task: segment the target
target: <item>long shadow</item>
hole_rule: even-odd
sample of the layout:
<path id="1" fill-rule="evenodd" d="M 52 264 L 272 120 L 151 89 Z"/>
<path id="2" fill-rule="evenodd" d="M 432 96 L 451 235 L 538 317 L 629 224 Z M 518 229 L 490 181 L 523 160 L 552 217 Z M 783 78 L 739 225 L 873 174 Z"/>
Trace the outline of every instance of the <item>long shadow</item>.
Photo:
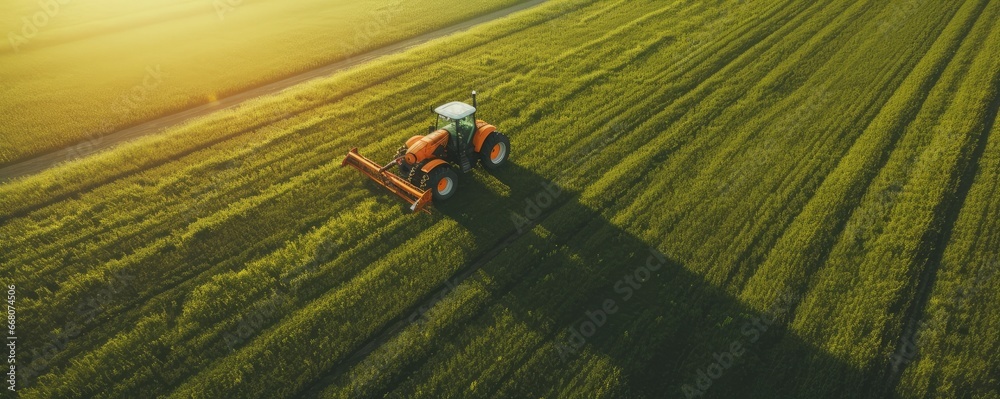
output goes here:
<path id="1" fill-rule="evenodd" d="M 553 181 L 517 165 L 512 164 L 493 175 L 478 173 L 461 176 L 459 192 L 448 202 L 435 204 L 436 212 L 459 223 L 475 236 L 479 255 L 458 271 L 448 284 L 458 284 L 478 270 L 491 278 L 493 301 L 477 310 L 478 315 L 464 326 L 450 326 L 449 343 L 462 348 L 474 334 L 467 330 L 476 320 L 490 322 L 489 307 L 502 305 L 539 335 L 559 343 L 556 349 L 539 343 L 530 353 L 508 353 L 503 357 L 517 360 L 477 380 L 479 395 L 546 396 L 550 388 L 575 389 L 559 371 L 573 370 L 582 363 L 605 357 L 621 371 L 622 384 L 612 397 L 821 397 L 874 396 L 876 392 L 859 392 L 855 382 L 866 380 L 866 372 L 850 366 L 788 332 L 782 327 L 783 313 L 797 299 L 790 295 L 766 311 L 754 310 L 665 255 L 670 249 L 640 238 L 609 222 L 600 212 L 579 202 L 579 193 L 552 187 Z M 407 370 L 375 396 L 381 396 L 409 378 L 416 378 L 437 351 L 433 350 L 402 366 Z M 368 350 L 399 332 L 399 318 L 369 340 Z M 825 377 L 830 386 L 794 382 L 799 373 Z M 610 300 L 615 308 L 598 327 L 591 317 Z M 367 354 L 355 352 L 354 361 L 343 361 L 330 372 L 340 374 Z M 628 186 L 610 190 L 607 204 L 614 205 L 614 195 L 628 194 Z M 499 391 L 509 379 L 517 379 L 514 391 Z M 434 305 L 425 298 L 412 307 Z M 551 254 L 540 258 L 530 254 L 538 252 Z M 444 284 L 428 296 L 446 289 Z M 544 239 L 535 233 L 545 230 Z M 469 364 L 470 371 L 481 365 Z"/>

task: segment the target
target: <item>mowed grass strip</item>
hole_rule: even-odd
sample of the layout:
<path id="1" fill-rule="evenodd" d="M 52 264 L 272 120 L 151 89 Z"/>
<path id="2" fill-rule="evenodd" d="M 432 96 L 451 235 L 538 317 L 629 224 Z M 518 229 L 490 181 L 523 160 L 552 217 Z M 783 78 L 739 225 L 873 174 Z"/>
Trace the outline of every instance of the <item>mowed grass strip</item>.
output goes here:
<path id="1" fill-rule="evenodd" d="M 40 315 L 38 336 L 77 322 L 83 332 L 56 355 L 28 395 L 74 397 L 227 395 L 285 397 L 320 388 L 325 396 L 530 396 L 591 393 L 604 396 L 683 394 L 715 352 L 731 343 L 744 319 L 761 316 L 781 283 L 809 289 L 810 271 L 774 281 L 756 276 L 758 263 L 784 251 L 774 250 L 819 194 L 844 197 L 839 186 L 824 188 L 832 175 L 847 173 L 854 187 L 867 185 L 874 173 L 843 172 L 845 156 L 868 149 L 868 140 L 892 148 L 891 131 L 970 120 L 951 131 L 971 130 L 988 97 L 991 78 L 986 27 L 973 17 L 985 3 L 925 4 L 892 31 L 880 24 L 899 10 L 876 2 L 699 3 L 642 1 L 618 8 L 614 2 L 565 0 L 279 95 L 60 170 L 3 187 L 28 205 L 9 200 L 3 230 L 16 237 L 0 265 L 48 282 L 25 298 L 27 309 Z M 405 216 L 395 201 L 338 164 L 346 149 L 357 144 L 372 158 L 383 159 L 427 121 L 426 106 L 467 96 L 464 91 L 434 85 L 449 78 L 483 88 L 482 115 L 512 135 L 516 164 L 495 176 L 479 172 L 462 176 L 462 193 L 431 216 Z M 864 313 L 832 306 L 831 317 L 811 317 L 808 331 L 794 324 L 808 308 L 799 305 L 787 333 L 776 331 L 711 388 L 712 395 L 864 396 L 874 391 L 859 382 L 877 380 L 886 363 L 880 357 L 899 337 L 890 320 L 873 331 L 887 338 L 857 346 L 832 345 L 833 337 L 858 337 L 853 325 L 880 322 L 866 317 L 892 308 L 890 297 L 872 301 L 861 289 L 841 292 L 849 303 L 864 305 Z M 952 170 L 962 170 L 975 136 L 904 134 L 873 187 L 898 181 L 918 188 L 946 182 L 906 201 L 912 209 L 933 209 L 945 198 L 950 172 L 926 167 L 925 149 L 945 149 Z M 555 182 L 561 189 L 537 226 L 488 259 L 469 281 L 432 309 L 428 324 L 409 325 L 349 370 L 339 366 L 391 322 L 405 318 L 466 267 L 506 242 L 527 202 Z M 585 313 L 616 293 L 616 281 L 642 263 L 652 247 L 666 253 L 665 269 L 567 362 L 559 352 Z M 108 299 L 96 320 L 67 312 L 122 271 L 132 279 L 128 289 Z M 925 223 L 907 224 L 901 210 L 889 212 L 885 226 L 898 226 L 871 243 L 887 243 L 930 230 Z M 163 146 L 177 148 L 144 164 L 124 162 Z M 456 62 L 430 66 L 431 56 L 450 51 Z M 107 359 L 135 358 L 106 371 L 95 367 Z M 836 268 L 799 259 L 792 264 L 825 272 Z M 841 220 L 820 218 L 818 231 L 837 230 Z M 905 165 L 925 165 L 912 175 L 894 172 Z M 838 374 L 802 373 L 817 364 Z M 858 258 L 883 259 L 875 247 Z M 961 42 L 956 61 L 941 60 Z M 818 250 L 839 254 L 837 241 Z M 952 86 L 959 101 L 939 94 Z M 816 289 L 795 294 L 823 299 Z M 933 86 L 925 101 L 914 92 Z M 893 275 L 905 282 L 908 268 Z M 212 139 L 188 136 L 203 131 Z"/>

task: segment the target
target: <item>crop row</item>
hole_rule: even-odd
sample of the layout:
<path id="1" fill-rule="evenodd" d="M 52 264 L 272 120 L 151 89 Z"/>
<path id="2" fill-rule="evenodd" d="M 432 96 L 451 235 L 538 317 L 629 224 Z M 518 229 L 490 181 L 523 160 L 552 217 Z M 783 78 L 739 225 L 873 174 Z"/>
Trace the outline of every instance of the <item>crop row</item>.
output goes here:
<path id="1" fill-rule="evenodd" d="M 436 371 L 422 371 L 426 375 L 425 379 L 430 379 L 436 377 L 462 375 L 467 374 L 467 371 L 463 372 L 457 370 L 467 370 L 475 365 L 491 364 L 490 368 L 494 368 L 499 359 L 494 360 L 491 356 L 485 353 L 478 358 L 464 352 L 472 349 L 475 344 L 471 342 L 458 344 L 452 351 L 452 355 L 444 354 L 435 355 L 436 362 L 421 364 L 421 368 L 425 370 L 438 362 L 441 364 L 441 369 Z M 522 384 L 517 386 L 522 389 L 538 389 L 539 387 L 552 386 L 556 384 L 565 384 L 570 385 L 566 381 L 573 378 L 580 378 L 581 369 L 576 367 L 571 367 L 561 368 L 556 371 L 552 371 L 551 364 L 544 361 L 536 362 L 526 362 L 530 365 L 525 365 L 523 370 L 518 370 L 517 375 L 536 380 L 545 378 L 549 379 L 544 383 L 533 385 L 529 385 L 529 388 L 525 388 Z M 468 389 L 468 385 L 453 382 L 457 376 L 446 380 L 441 380 L 421 388 L 415 384 L 423 379 L 417 379 L 405 386 L 404 391 L 397 393 L 401 396 L 406 396 L 416 394 L 430 395 L 451 394 L 470 394 L 470 391 L 463 391 L 463 389 Z M 809 350 L 809 344 L 802 343 L 801 339 L 790 335 L 785 341 L 782 352 L 775 354 L 773 359 L 769 356 L 758 356 L 756 361 L 769 366 L 777 368 L 778 363 L 779 365 L 791 368 L 798 368 L 802 366 L 792 362 L 779 362 L 783 355 L 786 356 L 793 354 L 803 352 L 815 359 L 819 358 Z M 506 319 L 496 321 L 492 329 L 485 326 L 490 326 L 494 322 L 492 318 L 484 316 L 483 327 L 475 327 L 471 328 L 466 332 L 449 332 L 442 335 L 453 337 L 475 337 L 469 339 L 489 341 L 490 339 L 497 340 L 502 339 L 494 334 L 501 334 L 506 329 L 503 327 L 515 328 Z M 637 205 L 654 209 L 658 207 L 670 206 L 669 201 L 660 200 L 656 197 L 663 197 L 665 193 L 670 192 L 669 187 L 652 190 L 641 184 L 630 186 L 639 188 L 633 189 L 641 193 L 646 192 L 645 196 L 639 200 L 632 202 Z M 557 352 L 555 348 L 555 343 L 548 344 L 540 349 L 537 345 L 530 343 L 541 338 L 533 338 L 526 343 L 505 343 L 502 346 L 508 347 L 512 346 L 516 348 L 528 345 L 528 347 L 520 351 L 516 350 L 511 351 L 517 353 L 525 351 L 537 351 L 539 359 L 544 359 L 554 357 Z M 808 123 L 823 123 L 822 120 L 813 122 L 813 120 L 819 119 L 826 115 L 820 112 L 808 110 L 802 111 L 798 111 L 793 108 L 788 112 L 794 119 L 802 119 L 805 121 L 794 121 L 795 125 L 779 125 L 780 128 L 788 129 L 797 128 L 806 129 L 800 125 Z M 530 292 L 550 292 L 553 290 L 527 289 L 517 295 L 512 295 L 509 302 L 504 302 L 504 305 L 511 307 L 526 303 L 531 304 L 534 311 L 538 312 L 538 303 L 550 303 L 551 298 L 547 298 L 540 300 L 532 300 L 526 298 L 532 298 Z M 840 104 L 850 104 L 849 100 L 856 100 L 856 93 L 834 93 L 823 96 L 816 96 L 812 94 L 808 87 L 804 92 L 803 98 L 811 100 L 818 98 L 821 99 L 827 98 L 823 101 L 839 101 Z M 788 380 L 782 377 L 789 374 L 778 374 L 780 375 L 769 376 L 767 380 L 754 382 L 754 378 L 745 377 L 739 382 L 750 384 L 757 384 L 763 392 L 761 394 L 769 392 L 773 394 L 775 387 L 768 382 Z M 795 389 L 803 389 L 811 394 L 818 395 L 837 395 L 836 390 L 830 390 L 828 386 L 817 385 L 809 386 L 805 383 L 801 386 L 792 385 L 786 388 L 791 392 L 800 392 Z M 627 353 L 629 348 L 638 347 L 648 349 L 660 345 L 664 345 L 661 336 L 649 341 L 638 343 L 633 340 L 627 342 L 627 346 L 623 343 L 621 347 L 615 349 Z M 410 351 L 409 345 L 386 345 L 386 348 L 390 348 L 391 352 L 376 355 L 392 358 L 402 357 L 406 359 L 414 355 L 405 354 Z M 613 192 L 609 193 L 608 190 L 600 190 L 595 197 L 602 198 L 612 198 L 617 200 L 608 202 L 618 205 L 622 204 L 621 198 L 628 198 L 633 196 L 620 192 Z M 657 214 L 650 211 L 644 212 L 625 212 L 617 218 L 611 220 L 638 220 L 647 218 L 634 217 L 631 215 L 644 215 Z M 673 170 L 668 172 L 658 172 L 662 176 L 649 176 L 649 180 L 655 182 L 658 178 L 669 179 L 681 173 L 679 171 Z M 356 389 L 359 383 L 351 382 L 355 386 L 347 385 L 347 391 L 340 391 L 332 390 L 328 393 L 335 396 L 349 394 L 350 389 Z M 660 291 L 658 295 L 654 295 L 652 301 L 659 302 L 668 300 L 664 297 L 672 297 L 669 292 Z M 845 54 L 850 54 L 856 52 L 862 54 L 870 54 L 870 48 L 862 48 L 862 50 L 853 47 L 849 47 Z M 615 182 L 615 185 L 608 185 L 609 188 L 621 190 L 625 187 L 629 187 L 629 183 L 623 183 L 619 180 L 612 180 L 609 182 Z M 921 23 L 915 23 L 905 26 L 918 31 L 927 29 L 927 27 Z M 684 342 L 677 342 L 677 336 L 668 335 L 665 337 L 672 337 L 670 346 L 685 347 Z M 831 385 L 838 384 L 843 380 L 837 379 L 832 379 L 827 375 L 823 382 Z M 455 356 L 464 356 L 468 359 L 459 365 L 448 366 L 447 364 L 456 364 Z M 686 369 L 691 370 L 697 369 L 698 365 L 696 359 L 687 365 L 688 367 L 681 367 L 682 370 Z M 886 78 L 893 78 L 898 82 L 907 74 L 890 74 Z M 508 308 L 501 306 L 497 306 L 496 317 L 500 317 Z M 943 18 L 938 20 L 938 30 L 943 29 L 945 22 L 948 22 L 948 18 Z M 671 390 L 677 389 L 669 392 L 681 392 L 680 386 L 666 384 Z M 899 41 L 908 36 L 910 32 L 903 30 L 897 38 Z M 421 334 L 426 336 L 427 332 L 413 326 L 414 334 Z M 877 41 L 872 40 L 867 43 L 862 43 L 868 46 L 882 46 Z M 849 370 L 840 375 L 847 376 L 851 367 L 845 365 L 839 365 L 840 369 Z M 967 24 L 962 19 L 956 18 L 955 25 L 959 27 Z M 608 371 L 607 367 L 595 367 L 594 372 L 599 373 Z M 472 374 L 484 377 L 492 375 L 485 371 L 480 371 Z M 943 14 L 938 10 L 930 9 L 926 11 L 928 15 Z M 909 64 L 911 69 L 920 58 L 910 58 Z M 828 364 L 840 362 L 831 357 L 829 358 L 823 358 Z M 673 311 L 687 310 L 690 308 L 683 306 L 679 306 L 676 308 L 669 308 Z M 739 384 L 733 383 L 729 389 L 733 389 L 737 392 L 741 389 Z M 666 226 L 654 224 L 648 228 L 662 229 L 670 227 Z M 383 360 L 378 362 L 381 370 L 384 370 L 384 365 L 391 362 Z M 695 308 L 702 306 L 697 303 L 686 303 L 685 305 Z M 492 346 L 483 346 L 478 350 L 485 351 L 492 350 Z M 517 364 L 523 361 L 515 356 L 510 362 Z M 828 102 L 815 105 L 813 107 L 820 108 L 828 106 Z M 784 295 L 782 291 L 777 291 L 773 298 L 778 298 Z M 542 312 L 546 314 L 565 314 L 565 311 L 554 311 L 550 313 Z M 746 196 L 740 196 L 738 192 L 734 196 L 746 202 Z M 715 344 L 722 346 L 727 343 L 724 338 Z M 707 221 L 702 220 L 698 225 L 701 226 L 710 225 Z M 815 317 L 814 321 L 821 324 L 825 319 Z M 720 265 L 714 263 L 712 271 L 716 272 Z M 704 197 L 701 198 L 702 203 L 713 203 Z M 774 205 L 781 206 L 789 206 L 786 201 Z M 599 362 L 595 360 L 595 363 L 602 364 L 607 364 L 606 358 Z M 712 309 L 710 306 L 708 312 L 712 313 L 720 311 L 718 309 Z M 593 376 L 595 383 L 603 380 L 597 376 Z M 863 126 L 867 122 L 864 120 L 855 122 Z M 874 14 L 878 16 L 878 11 L 886 12 L 886 9 L 875 10 Z M 475 380 L 477 388 L 483 381 L 481 380 Z M 930 37 L 932 38 L 937 34 L 929 30 Z M 601 392 L 600 387 L 595 385 L 595 392 Z M 354 373 L 364 373 L 364 369 L 358 369 Z M 973 12 L 977 11 L 973 3 L 970 7 Z M 864 377 L 859 373 L 855 373 L 856 377 L 853 378 L 860 378 Z M 565 292 L 572 289 L 554 290 L 560 292 Z M 799 299 L 800 295 L 796 293 L 791 296 Z M 846 19 L 856 19 L 858 15 L 854 15 Z M 888 52 L 894 50 L 890 47 L 883 50 Z M 412 350 L 423 350 L 419 345 Z M 684 245 L 677 245 L 681 248 L 687 248 L 690 246 Z M 670 289 L 677 289 L 680 287 L 670 285 Z M 809 198 L 797 199 L 801 203 Z M 883 359 L 876 359 L 873 363 L 879 363 Z M 362 363 L 361 367 L 370 367 L 370 365 Z M 613 372 L 622 373 L 621 369 L 613 370 Z M 640 158 L 649 154 L 643 154 L 635 156 Z M 553 262 L 557 264 L 564 264 L 570 262 Z M 627 356 L 623 356 L 619 359 L 631 359 Z M 690 382 L 695 380 L 696 376 L 691 376 Z M 960 34 L 957 40 L 959 41 L 964 37 Z M 925 46 L 929 46 L 934 41 L 929 41 Z M 856 112 L 863 112 L 860 106 Z M 725 388 L 712 388 L 717 391 Z M 699 313 L 698 317 L 704 317 L 705 315 Z M 522 383 L 525 381 L 521 379 L 515 379 Z M 528 281 L 534 281 L 537 279 L 525 279 Z M 412 334 L 408 339 L 415 339 Z M 688 237 L 683 234 L 677 234 L 683 237 Z M 492 359 L 488 362 L 484 362 L 485 359 Z M 954 43 L 955 39 L 951 39 L 950 43 Z M 830 78 L 824 76 L 823 81 Z M 655 233 L 649 237 L 657 237 Z M 748 310 L 742 310 L 742 312 L 752 312 Z M 436 391 L 441 389 L 445 389 L 448 391 Z M 509 393 L 518 391 L 502 391 Z M 760 311 L 766 310 L 765 305 Z M 970 44 L 974 49 L 976 44 Z M 663 147 L 650 146 L 654 148 L 661 148 Z M 623 327 L 622 329 L 627 332 L 627 328 Z M 464 306 L 465 302 L 458 302 Z M 706 345 L 711 348 L 712 343 Z M 622 365 L 624 369 L 629 365 Z M 395 371 L 395 373 L 402 373 L 402 371 Z M 511 374 L 505 374 L 501 372 L 501 376 Z M 544 267 L 548 264 L 544 264 L 539 267 Z M 861 23 L 855 27 L 863 26 Z M 679 190 L 682 188 L 678 187 L 674 190 Z M 943 13 L 946 17 L 950 14 Z M 407 367 L 405 362 L 402 367 Z M 822 81 L 818 77 L 816 81 Z M 620 177 L 623 175 L 617 175 L 614 177 Z M 752 178 L 755 176 L 749 176 L 746 178 Z M 729 190 L 737 190 L 734 187 Z M 551 268 L 555 265 L 547 265 Z M 563 337 L 565 343 L 567 337 Z M 504 363 L 509 362 L 505 358 Z M 758 380 L 760 375 L 755 376 Z M 863 6 L 858 9 L 865 9 Z M 695 299 L 691 302 L 698 302 Z M 690 320 L 683 321 L 690 323 Z M 655 313 L 655 311 L 650 311 L 650 313 Z M 530 336 L 534 337 L 536 335 L 532 334 Z M 536 393 L 541 391 L 531 391 Z M 875 116 L 871 115 L 868 119 Z M 895 83 L 896 86 L 901 83 Z M 650 303 L 646 306 L 652 306 Z M 581 315 L 584 309 L 581 309 Z M 786 373 L 789 371 L 783 369 Z M 512 378 L 511 383 L 515 380 Z M 892 58 L 884 58 L 888 60 Z M 802 100 L 798 100 L 800 104 Z M 778 228 L 780 232 L 780 224 Z M 697 241 L 696 237 L 693 241 Z M 596 300 L 592 302 L 600 302 Z M 489 392 L 488 388 L 485 392 Z M 745 222 L 746 219 L 741 219 Z M 644 328 L 651 328 L 647 326 Z"/>
<path id="2" fill-rule="evenodd" d="M 204 238 L 206 237 L 197 237 L 197 231 L 208 231 L 212 230 L 213 222 L 206 220 L 200 220 L 191 225 L 186 231 L 182 231 L 174 236 L 161 239 L 159 243 L 152 245 L 149 250 L 144 250 L 136 251 L 140 256 L 133 256 L 134 261 L 125 260 L 129 263 L 136 264 L 132 268 L 137 271 L 146 275 L 150 273 L 162 273 L 163 271 L 156 268 L 150 269 L 145 265 L 152 264 L 179 264 L 187 266 L 184 270 L 192 269 L 191 259 L 186 259 L 182 257 L 178 258 L 178 255 L 168 252 L 161 255 L 163 249 L 171 248 L 172 249 L 179 247 L 185 250 L 186 253 L 199 254 L 207 253 L 211 256 L 225 256 L 226 252 L 217 250 L 219 249 L 230 251 L 231 246 L 224 245 L 220 247 L 210 243 L 197 243 L 193 248 L 186 248 L 184 243 L 185 237 Z M 151 277 L 147 278 L 140 274 L 140 282 L 136 285 L 150 285 L 150 289 L 157 288 L 151 284 L 161 285 L 163 280 L 162 275 L 159 277 Z M 251 198 L 246 201 L 242 201 L 238 204 L 231 207 L 232 211 L 222 213 L 225 215 L 231 215 L 235 212 L 246 212 L 240 208 L 247 209 L 246 205 L 251 205 L 258 202 Z M 66 288 L 71 292 L 78 292 L 75 297 L 85 297 L 88 291 L 82 287 L 74 286 Z M 241 228 L 230 225 L 224 230 L 231 231 L 238 231 L 255 230 L 252 227 L 245 230 Z M 99 284 L 100 280 L 100 270 L 92 272 L 94 284 Z M 329 172 L 325 167 L 321 170 L 311 173 L 312 176 L 321 175 Z M 228 268 L 239 264 L 238 258 L 234 259 L 230 259 Z M 70 295 L 64 294 L 67 299 L 62 303 L 71 303 L 74 298 L 71 293 Z M 126 297 L 122 297 L 120 301 L 135 302 L 136 298 Z M 307 186 L 302 188 L 314 193 L 322 193 L 322 191 L 314 190 Z M 304 195 L 300 200 L 307 204 L 311 198 Z M 312 207 L 323 206 L 324 201 L 320 200 Z M 224 236 L 219 236 L 221 237 L 218 242 L 223 243 L 227 241 Z M 125 190 L 135 187 L 131 185 L 123 185 Z M 214 241 L 217 237 L 210 234 L 207 236 Z M 214 251 L 205 251 L 206 248 L 214 248 L 219 248 Z M 270 196 L 265 193 L 258 196 L 266 198 Z M 288 216 L 288 213 L 273 213 L 279 215 Z M 223 215 L 213 219 L 220 220 Z M 334 187 L 332 191 L 336 192 L 338 188 Z M 298 218 L 292 217 L 288 220 L 295 220 Z M 218 270 L 219 266 L 214 266 L 213 269 Z M 281 192 L 280 188 L 272 191 Z M 51 305 L 52 306 L 58 306 L 58 302 Z M 301 207 L 298 205 L 292 204 L 293 207 Z M 170 258 L 175 258 L 175 261 L 169 261 Z M 222 229 L 221 225 L 214 228 Z M 265 215 L 273 212 L 266 212 Z M 262 231 L 272 231 L 266 229 Z M 195 177 L 193 176 L 184 176 L 187 177 Z M 306 210 L 312 209 L 307 207 Z M 341 180 L 347 181 L 345 178 Z M 256 220 L 252 218 L 248 220 Z M 289 229 L 293 231 L 297 229 Z M 218 222 L 213 223 L 218 225 Z M 184 273 L 189 273 L 189 270 Z M 148 308 L 148 305 L 143 307 Z M 57 325 L 57 322 L 52 325 Z M 118 234 L 123 233 L 119 231 Z"/>
<path id="3" fill-rule="evenodd" d="M 679 396 L 688 394 L 833 397 L 868 394 L 892 384 L 883 371 L 903 333 L 908 308 L 919 308 L 925 251 L 947 225 L 956 224 L 940 282 L 968 278 L 967 261 L 985 261 L 996 238 L 988 217 L 995 206 L 995 146 L 986 146 L 996 86 L 996 6 L 984 1 L 924 3 L 899 20 L 899 8 L 873 1 L 671 3 L 564 0 L 248 105 L 0 189 L 5 193 L 2 270 L 15 272 L 27 292 L 23 311 L 32 315 L 31 336 L 43 337 L 73 324 L 81 332 L 54 354 L 26 396 L 293 396 L 307 390 L 327 396 Z M 481 114 L 512 136 L 515 165 L 493 176 L 479 172 L 461 176 L 461 193 L 430 216 L 405 216 L 392 199 L 338 164 L 344 151 L 355 145 L 372 158 L 384 159 L 426 120 L 421 109 L 465 94 L 433 84 L 446 79 L 486 89 Z M 988 381 L 922 360 L 903 380 L 903 389 L 948 392 L 968 385 L 987 392 Z M 936 360 L 954 354 L 996 368 L 973 347 L 990 339 L 969 339 L 957 347 L 927 346 Z M 116 288 L 93 313 L 68 312 L 108 285 Z M 968 170 L 980 170 L 964 202 L 952 205 Z M 966 308 L 980 330 L 996 321 Z M 939 390 L 927 383 L 937 372 L 952 380 Z M 925 330 L 958 337 L 961 326 Z M 961 212 L 957 222 L 937 210 L 953 206 Z M 464 282 L 455 280 L 468 267 L 478 267 Z M 936 285 L 932 297 L 950 294 Z"/>

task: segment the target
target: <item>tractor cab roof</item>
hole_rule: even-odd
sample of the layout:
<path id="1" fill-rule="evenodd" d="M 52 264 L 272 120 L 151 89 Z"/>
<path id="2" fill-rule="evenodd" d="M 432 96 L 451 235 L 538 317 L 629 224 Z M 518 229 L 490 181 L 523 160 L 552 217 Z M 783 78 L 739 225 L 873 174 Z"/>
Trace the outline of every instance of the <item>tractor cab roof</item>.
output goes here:
<path id="1" fill-rule="evenodd" d="M 464 118 L 476 112 L 476 108 L 463 102 L 457 101 L 437 107 L 434 112 L 450 119 L 457 120 Z"/>

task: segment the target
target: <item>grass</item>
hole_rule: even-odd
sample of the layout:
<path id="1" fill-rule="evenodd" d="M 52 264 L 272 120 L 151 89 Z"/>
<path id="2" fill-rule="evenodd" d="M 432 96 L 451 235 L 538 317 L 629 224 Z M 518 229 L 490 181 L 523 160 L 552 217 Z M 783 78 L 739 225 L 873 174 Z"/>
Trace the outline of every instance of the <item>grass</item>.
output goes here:
<path id="1" fill-rule="evenodd" d="M 996 356 L 996 296 L 998 147 L 995 135 L 1000 58 L 999 4 L 987 1 L 893 3 L 847 0 L 704 2 L 553 0 L 540 7 L 248 103 L 0 187 L 0 268 L 18 284 L 22 300 L 24 347 L 42 348 L 23 383 L 25 397 L 294 397 L 505 397 L 548 396 L 653 397 L 996 397 Z M 467 97 L 467 87 L 480 89 L 481 116 L 511 135 L 513 164 L 493 176 L 480 170 L 460 177 L 458 194 L 430 215 L 416 215 L 339 162 L 351 146 L 380 161 L 427 123 L 427 106 Z"/>
<path id="2" fill-rule="evenodd" d="M 122 0 L 86 2 L 41 2 L 53 6 L 34 36 L 25 36 L 22 16 L 30 20 L 45 10 L 37 1 L 17 0 L 0 5 L 4 31 L 12 35 L 0 49 L 0 95 L 3 117 L 0 123 L 0 164 L 7 164 L 68 146 L 99 142 L 101 136 L 138 123 L 203 104 L 427 32 L 517 3 L 513 0 L 456 2 L 433 0 L 419 3 L 399 1 L 300 1 L 292 3 L 275 0 L 254 1 L 218 0 L 155 1 L 139 4 Z"/>

